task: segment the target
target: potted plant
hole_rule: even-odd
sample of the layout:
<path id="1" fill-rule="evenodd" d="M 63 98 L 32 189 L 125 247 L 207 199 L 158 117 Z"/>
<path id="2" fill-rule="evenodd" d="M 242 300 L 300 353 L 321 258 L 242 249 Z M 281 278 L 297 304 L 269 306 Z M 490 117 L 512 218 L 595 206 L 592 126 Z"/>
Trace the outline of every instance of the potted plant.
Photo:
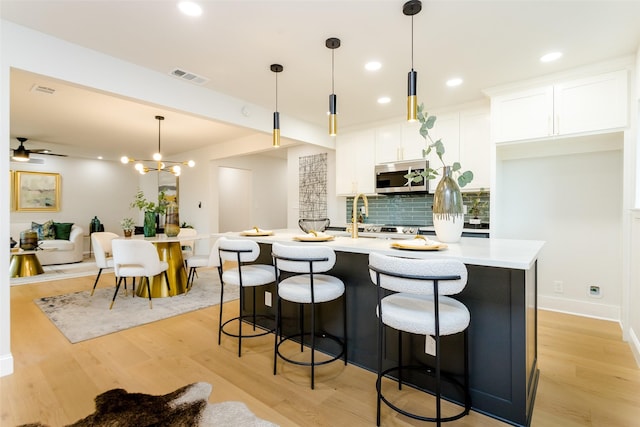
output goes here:
<path id="1" fill-rule="evenodd" d="M 123 230 L 125 238 L 126 237 L 131 237 L 135 224 L 133 218 L 127 217 L 128 218 L 123 218 L 120 222 L 120 224 Z"/>
<path id="2" fill-rule="evenodd" d="M 469 218 L 469 223 L 473 225 L 477 225 L 481 224 L 481 220 L 479 217 L 483 215 L 484 211 L 488 204 L 487 202 L 482 200 L 481 196 L 484 189 L 481 189 L 473 196 L 470 207 L 468 209 L 468 214 L 473 217 Z"/>
<path id="3" fill-rule="evenodd" d="M 130 207 L 134 207 L 144 212 L 144 237 L 154 237 L 156 233 L 156 215 L 165 213 L 166 211 L 167 202 L 165 199 L 165 195 L 163 191 L 159 192 L 157 203 L 149 201 L 146 199 L 142 190 L 138 190 L 134 197 L 134 201 L 130 203 Z"/>
<path id="4" fill-rule="evenodd" d="M 441 167 L 434 168 L 430 165 L 422 172 L 414 172 L 406 175 L 407 183 L 413 182 L 419 183 L 426 179 L 430 180 L 434 179 L 439 175 L 438 170 L 442 169 L 442 177 L 435 190 L 433 201 L 433 222 L 437 237 L 442 242 L 458 242 L 461 236 L 464 223 L 462 196 L 460 189 L 470 183 L 473 179 L 473 173 L 469 171 L 463 171 L 459 162 L 455 162 L 448 166 L 443 159 L 445 152 L 444 144 L 441 139 L 434 141 L 429 133 L 435 124 L 437 117 L 424 112 L 424 105 L 419 104 L 417 117 L 421 125 L 419 131 L 421 136 L 425 139 L 426 147 L 423 151 L 423 157 L 427 157 L 434 149 L 442 165 Z M 457 183 L 452 177 L 457 176 Z"/>

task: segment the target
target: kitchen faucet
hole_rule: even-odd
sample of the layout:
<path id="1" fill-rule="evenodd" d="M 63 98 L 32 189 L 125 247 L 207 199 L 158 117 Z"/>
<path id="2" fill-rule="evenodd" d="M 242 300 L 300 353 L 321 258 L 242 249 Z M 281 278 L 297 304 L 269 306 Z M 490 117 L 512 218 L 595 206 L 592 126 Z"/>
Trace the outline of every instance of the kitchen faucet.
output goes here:
<path id="1" fill-rule="evenodd" d="M 368 216 L 368 201 L 367 196 L 361 193 L 355 196 L 353 202 L 353 209 L 352 224 L 351 237 L 355 239 L 358 238 L 358 232 L 357 209 L 358 199 L 361 198 L 363 199 L 365 210 L 365 216 Z"/>

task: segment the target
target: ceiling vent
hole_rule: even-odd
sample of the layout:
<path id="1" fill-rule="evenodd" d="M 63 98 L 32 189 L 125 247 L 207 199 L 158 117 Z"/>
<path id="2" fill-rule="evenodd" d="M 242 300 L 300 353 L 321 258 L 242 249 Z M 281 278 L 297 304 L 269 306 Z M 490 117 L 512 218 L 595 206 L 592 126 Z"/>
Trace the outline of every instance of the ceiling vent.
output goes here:
<path id="1" fill-rule="evenodd" d="M 176 69 L 172 70 L 169 74 L 173 76 L 190 82 L 198 85 L 202 85 L 208 82 L 210 80 L 206 78 L 185 70 L 176 68 Z"/>
<path id="2" fill-rule="evenodd" d="M 55 89 L 50 87 L 38 85 L 39 84 L 34 84 L 31 88 L 31 92 L 44 93 L 44 94 L 53 95 L 56 91 Z"/>

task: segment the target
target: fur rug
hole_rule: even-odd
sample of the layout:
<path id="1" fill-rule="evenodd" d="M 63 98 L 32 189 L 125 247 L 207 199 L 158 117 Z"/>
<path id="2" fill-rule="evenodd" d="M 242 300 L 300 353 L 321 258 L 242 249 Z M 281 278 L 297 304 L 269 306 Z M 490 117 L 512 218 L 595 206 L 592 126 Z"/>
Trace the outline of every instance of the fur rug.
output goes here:
<path id="1" fill-rule="evenodd" d="M 67 426 L 68 427 L 208 427 L 216 426 L 251 427 L 277 427 L 276 425 L 257 417 L 241 402 L 208 403 L 208 399 L 212 389 L 210 384 L 203 382 L 199 382 L 181 388 L 165 395 L 157 396 L 139 393 L 129 393 L 122 389 L 113 389 L 95 397 L 96 411 L 87 417 Z M 18 427 L 48 427 L 47 425 L 39 423 L 22 425 Z"/>

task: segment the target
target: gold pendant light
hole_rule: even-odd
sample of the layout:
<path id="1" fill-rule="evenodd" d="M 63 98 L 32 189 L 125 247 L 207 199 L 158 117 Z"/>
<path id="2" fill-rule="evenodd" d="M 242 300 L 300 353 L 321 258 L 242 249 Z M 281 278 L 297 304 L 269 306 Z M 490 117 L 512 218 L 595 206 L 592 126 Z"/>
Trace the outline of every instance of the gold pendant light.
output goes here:
<path id="1" fill-rule="evenodd" d="M 417 121 L 417 73 L 413 67 L 413 55 L 414 51 L 413 44 L 413 16 L 419 13 L 422 7 L 420 0 L 409 0 L 403 6 L 403 13 L 407 16 L 411 16 L 411 70 L 408 74 L 408 88 L 407 111 L 407 121 Z"/>
<path id="2" fill-rule="evenodd" d="M 195 167 L 195 162 L 191 160 L 179 162 L 164 160 L 163 162 L 161 151 L 161 123 L 165 118 L 159 115 L 154 117 L 158 122 L 158 151 L 152 155 L 152 160 L 137 160 L 124 156 L 120 159 L 123 164 L 126 164 L 132 162 L 136 162 L 134 168 L 141 174 L 145 174 L 150 171 L 167 172 L 171 173 L 176 176 L 181 175 L 181 166 L 184 165 L 191 167 Z M 147 165 L 143 162 L 155 162 L 154 166 Z"/>
<path id="3" fill-rule="evenodd" d="M 332 87 L 332 92 L 329 98 L 329 135 L 334 137 L 337 133 L 337 96 L 335 95 L 334 84 L 334 50 L 340 47 L 340 39 L 336 38 L 328 38 L 325 43 L 326 47 L 332 50 L 332 71 L 331 75 Z"/>
<path id="4" fill-rule="evenodd" d="M 280 127 L 278 107 L 278 73 L 283 72 L 283 66 L 279 64 L 272 64 L 270 67 L 271 71 L 275 73 L 275 111 L 273 114 L 273 141 L 272 143 L 274 148 L 280 147 Z"/>

